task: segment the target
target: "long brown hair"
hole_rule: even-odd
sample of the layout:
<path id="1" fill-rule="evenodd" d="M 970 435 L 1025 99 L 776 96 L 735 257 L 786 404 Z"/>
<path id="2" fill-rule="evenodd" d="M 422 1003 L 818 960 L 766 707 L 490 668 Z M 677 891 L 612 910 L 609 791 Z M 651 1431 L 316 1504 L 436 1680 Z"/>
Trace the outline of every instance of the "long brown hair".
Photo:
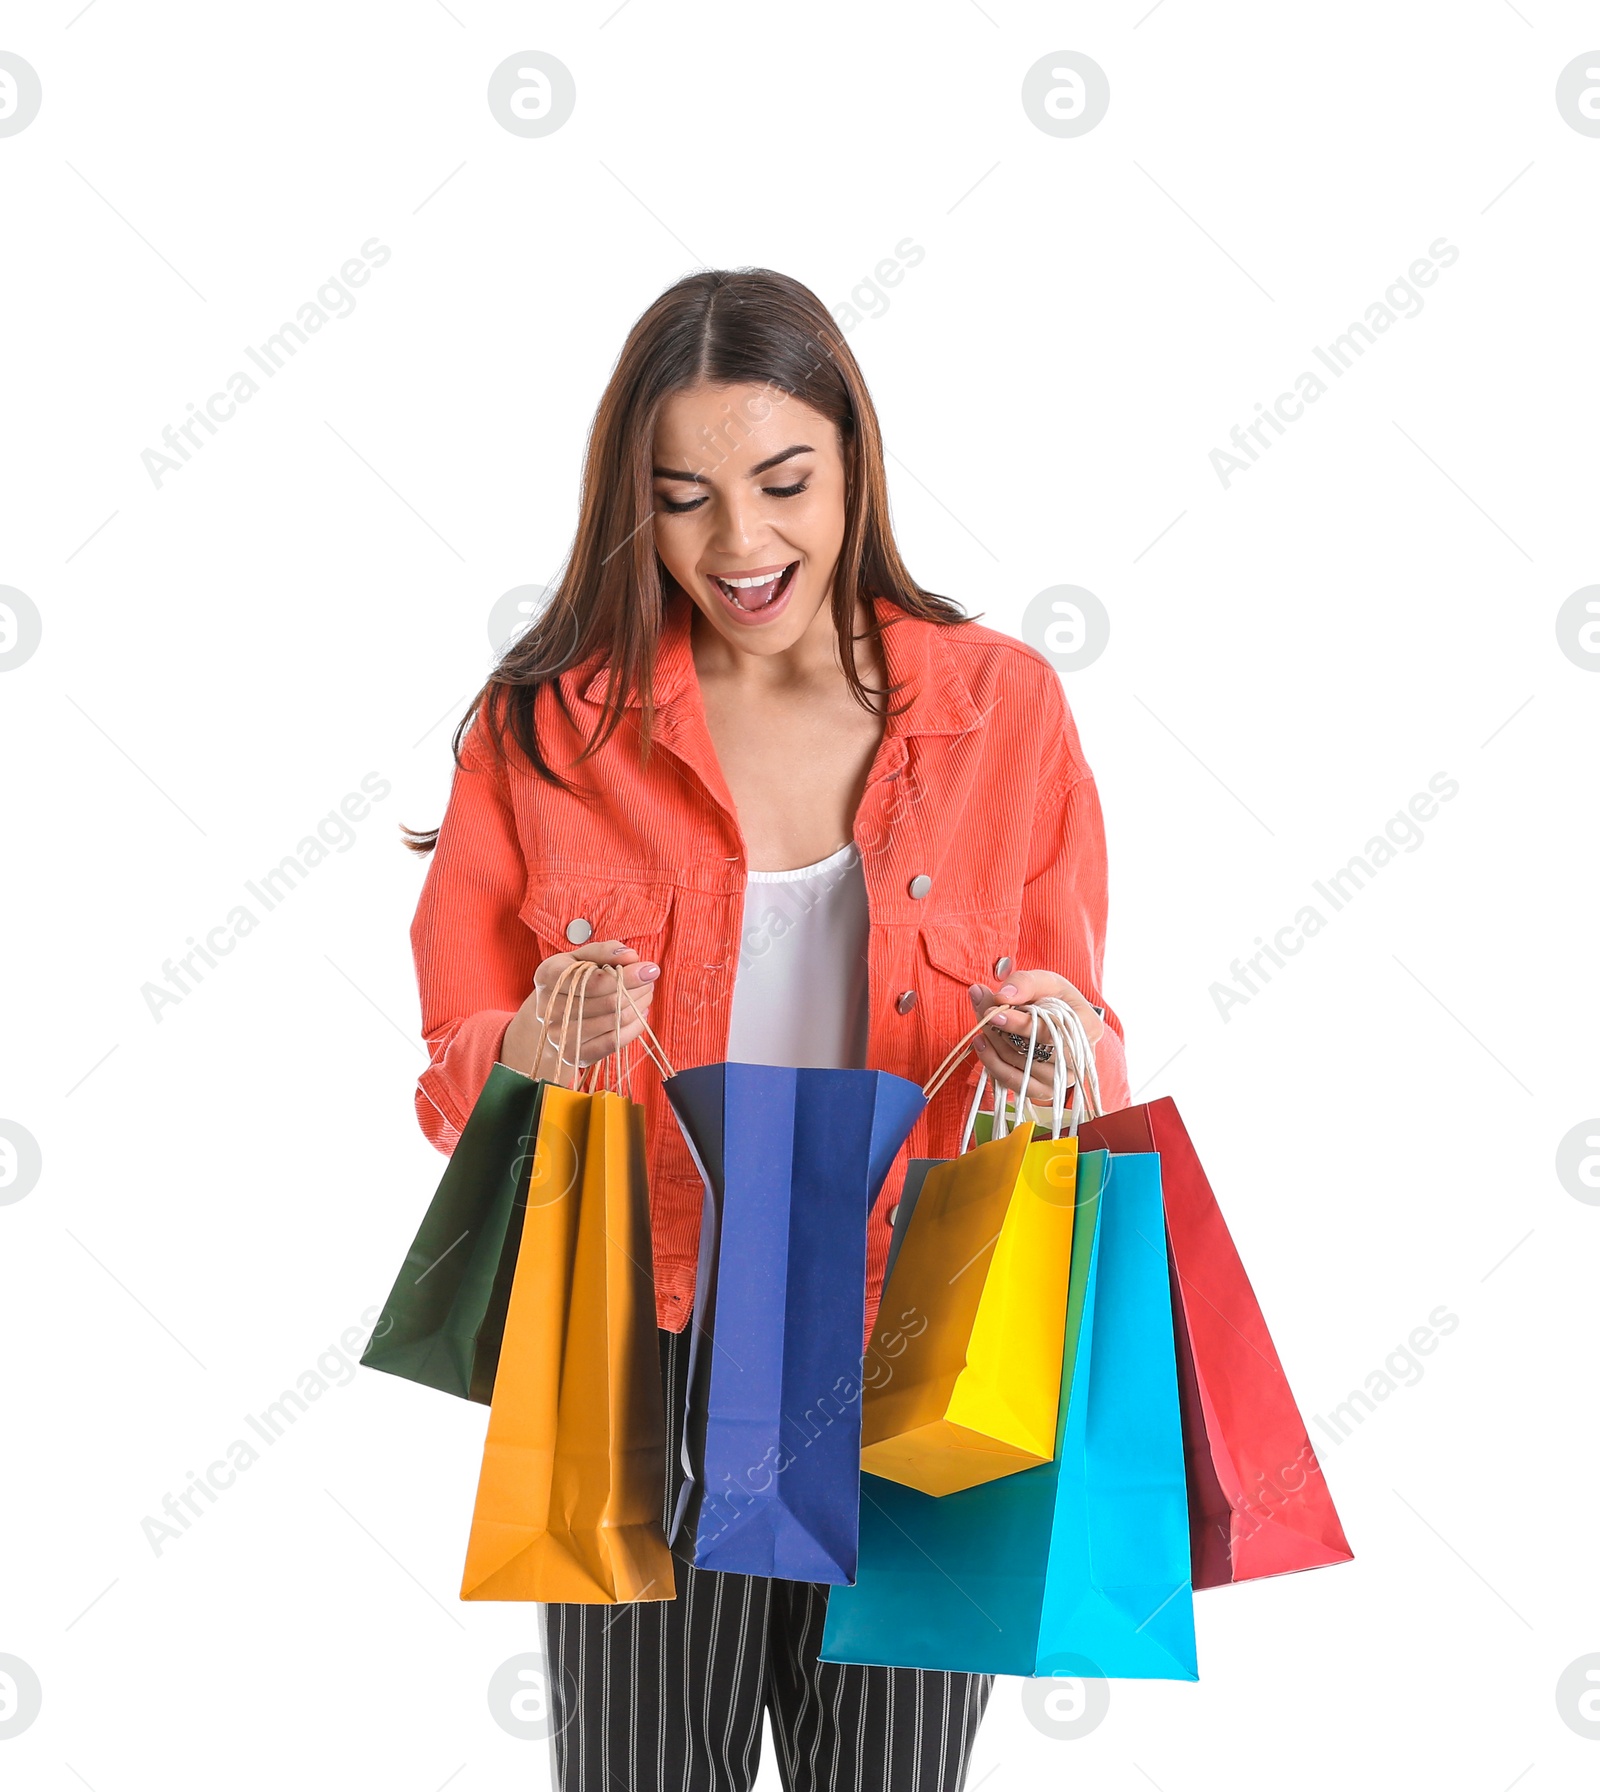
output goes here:
<path id="1" fill-rule="evenodd" d="M 793 396 L 833 422 L 839 434 L 846 474 L 846 527 L 832 586 L 831 606 L 844 674 L 854 698 L 869 710 L 887 692 L 869 690 L 857 671 L 854 642 L 878 633 L 875 619 L 863 638 L 852 634 L 859 602 L 871 617 L 870 597 L 883 597 L 908 615 L 944 624 L 967 620 L 958 605 L 915 584 L 892 538 L 880 427 L 859 365 L 830 312 L 806 286 L 770 269 L 698 271 L 666 290 L 634 324 L 602 397 L 587 445 L 576 536 L 569 557 L 538 618 L 511 643 L 456 729 L 452 747 L 458 759 L 465 734 L 480 711 L 496 752 L 504 759 L 508 737 L 547 782 L 571 788 L 541 751 L 534 718 L 538 691 L 547 684 L 569 717 L 559 675 L 601 653 L 608 669 L 604 704 L 582 755 L 596 752 L 620 725 L 631 691 L 640 695 L 642 749 L 648 753 L 653 713 L 652 673 L 670 580 L 654 549 L 653 452 L 657 418 L 667 397 L 700 384 L 763 387 L 768 394 Z M 408 845 L 425 854 L 437 843 L 437 831 L 406 831 Z"/>

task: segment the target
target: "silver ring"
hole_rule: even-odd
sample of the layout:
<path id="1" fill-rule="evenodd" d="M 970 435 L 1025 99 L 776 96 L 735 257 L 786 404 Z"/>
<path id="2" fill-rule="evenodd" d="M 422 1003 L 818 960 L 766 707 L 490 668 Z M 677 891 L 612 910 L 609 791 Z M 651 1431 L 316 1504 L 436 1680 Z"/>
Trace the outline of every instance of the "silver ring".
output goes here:
<path id="1" fill-rule="evenodd" d="M 1054 1059 L 1055 1048 L 1053 1042 L 1041 1042 L 1036 1045 L 1034 1052 L 1034 1060 L 1038 1063 L 1051 1063 Z M 1030 1040 L 1026 1036 L 1008 1032 L 1003 1034 L 1004 1039 L 1018 1052 L 1026 1057 Z"/>

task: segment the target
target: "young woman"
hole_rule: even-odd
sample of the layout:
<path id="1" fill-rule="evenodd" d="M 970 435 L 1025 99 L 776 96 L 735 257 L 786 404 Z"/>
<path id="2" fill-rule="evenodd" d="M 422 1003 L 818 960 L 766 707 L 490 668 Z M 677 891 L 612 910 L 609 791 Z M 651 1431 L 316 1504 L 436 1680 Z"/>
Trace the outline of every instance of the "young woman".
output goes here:
<path id="1" fill-rule="evenodd" d="M 596 413 L 572 555 L 541 616 L 508 650 L 456 735 L 457 771 L 442 828 L 415 841 L 434 853 L 412 930 L 429 1062 L 416 1098 L 424 1133 L 448 1153 L 496 1060 L 541 1077 L 558 1074 L 557 1046 L 532 1062 L 547 991 L 574 956 L 626 967 L 627 986 L 674 1062 L 883 1068 L 921 1083 L 979 1015 L 991 1023 L 974 1049 L 999 1083 L 1018 1088 L 1026 1002 L 1058 994 L 1077 1010 L 1095 1047 L 1105 1107 L 1128 1102 L 1120 1026 L 1099 993 L 1107 896 L 1102 814 L 1056 674 L 1040 656 L 914 583 L 892 537 L 878 421 L 855 359 L 824 305 L 793 279 L 761 270 L 694 274 L 663 293 L 633 328 Z M 679 1561 L 676 1599 L 630 1606 L 545 1608 L 560 1787 L 739 1790 L 753 1786 L 768 1709 L 786 1787 L 959 1792 L 992 1678 L 818 1663 L 827 1587 L 698 1571 Z M 654 1268 L 670 1431 L 682 1409 L 703 1190 L 656 1076 L 640 1062 L 633 1077 L 647 1111 Z M 953 1078 L 914 1129 L 869 1219 L 867 1332 L 870 1336 L 905 1158 L 955 1155 L 971 1090 Z M 613 978 L 595 978 L 567 1046 L 585 1065 L 632 1042 L 641 1026 L 630 1010 L 618 1031 Z M 671 1513 L 681 1471 L 663 1463 L 663 1514 Z M 1036 1070 L 1031 1094 L 1048 1101 L 1050 1069 Z"/>

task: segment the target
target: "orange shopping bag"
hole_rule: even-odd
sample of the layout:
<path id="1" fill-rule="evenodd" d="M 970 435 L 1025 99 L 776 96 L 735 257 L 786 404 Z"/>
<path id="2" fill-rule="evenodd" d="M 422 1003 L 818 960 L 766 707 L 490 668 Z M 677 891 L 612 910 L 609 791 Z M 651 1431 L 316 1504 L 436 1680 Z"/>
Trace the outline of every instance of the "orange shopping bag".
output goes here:
<path id="1" fill-rule="evenodd" d="M 460 1597 L 464 1599 L 608 1604 L 675 1597 L 672 1561 L 662 1525 L 667 1442 L 657 1340 L 642 1108 L 617 1089 L 579 1090 L 575 1050 L 572 1088 L 545 1087 L 525 1198 L 526 1210 L 493 1395 Z M 565 983 L 564 1039 L 575 999 L 597 966 L 584 962 L 572 966 L 552 991 L 549 1016 Z M 617 972 L 620 1026 L 622 974 Z"/>

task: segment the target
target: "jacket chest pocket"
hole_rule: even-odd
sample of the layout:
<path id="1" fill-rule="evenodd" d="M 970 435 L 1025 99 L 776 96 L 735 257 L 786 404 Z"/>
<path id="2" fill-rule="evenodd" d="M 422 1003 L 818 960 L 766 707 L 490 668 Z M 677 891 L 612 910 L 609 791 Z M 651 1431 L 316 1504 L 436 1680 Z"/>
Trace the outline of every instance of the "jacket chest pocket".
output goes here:
<path id="1" fill-rule="evenodd" d="M 520 916 L 539 941 L 541 958 L 572 951 L 579 947 L 615 940 L 638 953 L 642 959 L 660 962 L 665 945 L 672 900 L 672 886 L 660 883 L 607 881 L 597 877 L 547 876 L 532 872 Z"/>
<path id="2" fill-rule="evenodd" d="M 968 992 L 974 983 L 996 991 L 1015 967 L 1012 961 L 1020 920 L 985 914 L 969 915 L 924 924 L 920 932 L 920 960 L 917 973 L 921 996 L 917 1009 L 923 1016 L 923 1044 L 936 1063 L 973 1025 L 977 1017 Z M 995 968 L 1003 961 L 1005 971 Z"/>

